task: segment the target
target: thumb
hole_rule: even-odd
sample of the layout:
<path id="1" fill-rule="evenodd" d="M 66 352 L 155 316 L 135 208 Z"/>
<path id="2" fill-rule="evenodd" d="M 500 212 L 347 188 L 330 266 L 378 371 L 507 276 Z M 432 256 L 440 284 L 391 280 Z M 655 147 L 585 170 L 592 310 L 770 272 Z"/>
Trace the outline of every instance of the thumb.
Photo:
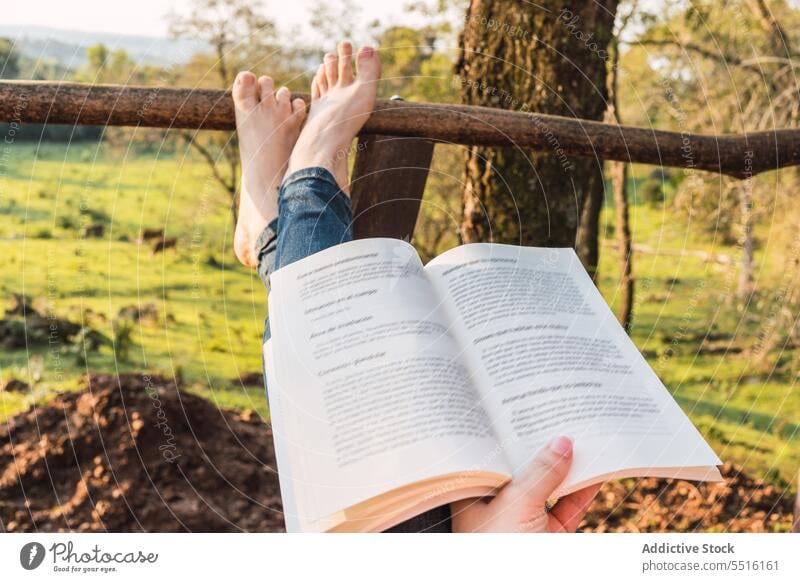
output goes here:
<path id="1" fill-rule="evenodd" d="M 524 505 L 528 511 L 543 509 L 546 503 L 566 477 L 572 464 L 573 450 L 573 444 L 571 438 L 564 436 L 560 436 L 551 441 L 539 451 L 529 466 L 519 479 L 514 482 L 515 495 L 524 498 Z"/>

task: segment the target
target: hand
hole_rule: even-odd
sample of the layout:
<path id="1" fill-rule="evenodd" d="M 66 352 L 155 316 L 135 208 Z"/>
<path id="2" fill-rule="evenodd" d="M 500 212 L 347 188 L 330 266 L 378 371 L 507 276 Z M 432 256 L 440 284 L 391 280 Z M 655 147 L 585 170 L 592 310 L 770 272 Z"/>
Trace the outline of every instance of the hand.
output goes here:
<path id="1" fill-rule="evenodd" d="M 453 531 L 458 532 L 574 532 L 601 486 L 593 485 L 561 498 L 552 509 L 546 510 L 546 503 L 567 475 L 572 462 L 573 448 L 571 438 L 561 436 L 553 440 L 538 453 L 525 473 L 507 485 L 492 500 L 470 499 L 451 504 Z"/>

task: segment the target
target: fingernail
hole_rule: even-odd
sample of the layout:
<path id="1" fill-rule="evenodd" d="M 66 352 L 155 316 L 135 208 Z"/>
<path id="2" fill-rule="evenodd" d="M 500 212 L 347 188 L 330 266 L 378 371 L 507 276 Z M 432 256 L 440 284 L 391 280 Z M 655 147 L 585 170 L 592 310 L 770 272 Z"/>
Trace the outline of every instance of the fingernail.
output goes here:
<path id="1" fill-rule="evenodd" d="M 564 436 L 560 436 L 552 440 L 547 446 L 554 452 L 562 456 L 568 456 L 572 451 L 573 445 L 572 440 L 568 437 Z"/>

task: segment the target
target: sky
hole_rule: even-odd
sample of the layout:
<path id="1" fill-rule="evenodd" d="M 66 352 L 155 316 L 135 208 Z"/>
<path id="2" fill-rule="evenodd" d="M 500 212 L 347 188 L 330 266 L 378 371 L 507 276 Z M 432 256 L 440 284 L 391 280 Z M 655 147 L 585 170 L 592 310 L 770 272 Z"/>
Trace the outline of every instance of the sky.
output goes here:
<path id="1" fill-rule="evenodd" d="M 140 0 L 130 1 L 88 0 L 20 0 L 13 2 L 13 9 L 3 11 L 3 25 L 30 25 L 84 31 L 155 36 L 168 36 L 166 16 L 170 11 L 186 12 L 191 0 Z M 264 13 L 277 23 L 282 30 L 288 30 L 297 25 L 304 34 L 310 9 L 315 4 L 314 0 L 258 0 L 264 7 Z M 363 22 L 378 18 L 385 22 L 392 21 L 402 14 L 403 3 L 396 0 L 352 0 L 360 11 L 356 17 Z M 339 4 L 333 0 L 334 7 Z"/>

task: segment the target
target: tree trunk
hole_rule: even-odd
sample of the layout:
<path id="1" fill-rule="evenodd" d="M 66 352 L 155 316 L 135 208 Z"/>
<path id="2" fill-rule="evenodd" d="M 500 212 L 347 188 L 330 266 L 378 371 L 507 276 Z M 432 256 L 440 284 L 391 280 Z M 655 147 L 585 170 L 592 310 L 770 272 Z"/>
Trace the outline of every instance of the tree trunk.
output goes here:
<path id="1" fill-rule="evenodd" d="M 630 333 L 632 323 L 634 295 L 633 260 L 633 252 L 627 193 L 628 166 L 623 162 L 610 162 L 609 168 L 612 184 L 615 213 L 615 227 L 620 268 L 620 280 L 621 298 L 618 318 L 626 332 Z M 628 13 L 623 17 L 616 38 L 612 38 L 610 43 L 611 65 L 608 71 L 608 100 L 607 121 L 622 125 L 622 119 L 619 107 L 619 66 L 620 62 L 619 45 L 619 37 L 627 26 L 638 7 L 638 2 L 633 1 Z"/>
<path id="2" fill-rule="evenodd" d="M 620 305 L 618 318 L 625 330 L 629 333 L 632 323 L 634 295 L 634 283 L 632 263 L 633 258 L 632 239 L 629 222 L 629 211 L 626 193 L 626 188 L 628 172 L 628 165 L 622 162 L 611 162 L 610 169 L 614 197 L 615 217 L 615 226 L 620 267 L 620 278 L 619 283 L 621 291 Z"/>
<path id="3" fill-rule="evenodd" d="M 737 292 L 737 298 L 741 301 L 747 301 L 753 293 L 754 249 L 752 209 L 752 179 L 747 179 L 736 185 L 739 191 L 740 223 L 741 266 L 739 282 Z"/>
<path id="4" fill-rule="evenodd" d="M 461 41 L 462 54 L 456 69 L 462 100 L 467 104 L 601 120 L 606 109 L 606 71 L 607 49 L 612 36 L 617 0 L 578 3 L 554 0 L 539 0 L 536 4 L 507 0 L 471 0 Z M 548 140 L 549 152 L 532 153 L 518 148 L 495 149 L 475 146 L 466 151 L 461 235 L 465 242 L 489 241 L 538 246 L 574 246 L 589 272 L 594 276 L 598 257 L 598 223 L 604 189 L 601 160 L 567 157 L 556 137 Z"/>

